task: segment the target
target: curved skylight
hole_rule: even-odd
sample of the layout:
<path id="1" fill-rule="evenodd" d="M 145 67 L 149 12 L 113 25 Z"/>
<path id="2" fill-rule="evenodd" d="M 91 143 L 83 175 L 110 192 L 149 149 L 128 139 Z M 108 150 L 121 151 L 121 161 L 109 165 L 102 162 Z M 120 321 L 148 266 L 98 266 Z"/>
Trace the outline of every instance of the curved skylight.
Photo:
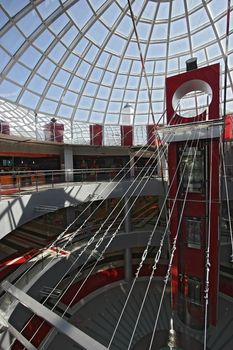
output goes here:
<path id="1" fill-rule="evenodd" d="M 64 118 L 68 120 L 95 123 L 118 124 L 121 119 L 121 112 L 126 104 L 130 104 L 134 111 L 134 124 L 143 124 L 152 123 L 151 113 L 148 100 L 148 89 L 141 62 L 135 33 L 127 0 L 39 0 L 35 1 L 23 0 L 0 0 L 0 24 L 1 28 L 0 43 L 0 67 L 1 75 L 0 96 L 2 100 L 8 101 L 32 111 L 38 115 L 52 116 L 58 119 Z M 168 1 L 150 0 L 131 0 L 133 13 L 145 65 L 145 69 L 152 98 L 154 116 L 158 119 L 165 109 L 165 77 L 186 71 L 185 61 L 191 57 L 197 57 L 198 67 L 219 62 L 221 66 L 222 78 L 222 87 L 224 80 L 224 59 L 226 51 L 226 34 L 227 0 L 173 0 Z M 227 112 L 233 112 L 232 76 L 233 66 L 233 19 L 231 10 L 228 47 L 227 98 Z"/>

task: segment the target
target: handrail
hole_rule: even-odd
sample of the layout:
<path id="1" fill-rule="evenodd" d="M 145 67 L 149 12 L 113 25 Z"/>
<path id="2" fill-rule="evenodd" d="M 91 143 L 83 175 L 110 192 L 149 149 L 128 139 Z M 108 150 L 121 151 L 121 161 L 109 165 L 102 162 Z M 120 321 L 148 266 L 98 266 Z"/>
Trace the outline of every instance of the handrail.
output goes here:
<path id="1" fill-rule="evenodd" d="M 61 184 L 70 184 L 87 182 L 110 181 L 114 179 L 119 182 L 122 178 L 129 180 L 133 178 L 129 171 L 129 168 L 125 168 L 123 172 L 121 168 L 115 167 L 113 168 L 88 168 L 66 169 L 42 170 L 22 170 L 6 171 L 0 172 L 0 199 L 5 197 L 14 196 L 33 192 L 37 192 L 40 190 L 48 189 L 61 186 Z M 135 177 L 143 168 L 142 177 L 146 172 L 148 168 L 139 167 L 135 166 Z M 152 177 L 157 177 L 156 168 Z"/>

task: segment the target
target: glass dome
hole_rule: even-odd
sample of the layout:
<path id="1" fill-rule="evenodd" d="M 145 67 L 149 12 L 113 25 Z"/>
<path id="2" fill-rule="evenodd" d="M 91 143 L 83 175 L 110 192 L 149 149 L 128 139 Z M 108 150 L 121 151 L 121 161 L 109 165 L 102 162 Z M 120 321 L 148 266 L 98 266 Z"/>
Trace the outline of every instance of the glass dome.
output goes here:
<path id="1" fill-rule="evenodd" d="M 228 0 L 131 0 L 132 12 L 131 14 L 128 0 L 41 0 L 34 1 L 24 0 L 0 0 L 0 58 L 1 83 L 0 88 L 0 109 L 1 119 L 13 118 L 15 123 L 24 123 L 30 130 L 32 118 L 40 120 L 53 117 L 59 120 L 63 119 L 68 123 L 96 123 L 116 125 L 120 123 L 122 110 L 129 103 L 134 111 L 133 122 L 136 125 L 153 123 L 152 110 L 156 121 L 165 110 L 165 77 L 186 71 L 185 61 L 193 57 L 197 57 L 198 67 L 220 62 L 222 77 L 222 88 L 224 84 L 225 57 L 228 57 L 226 106 L 228 113 L 233 111 L 232 77 L 233 67 L 233 46 L 232 7 L 230 14 L 230 22 L 229 41 L 226 37 Z M 132 13 L 137 31 L 136 35 L 132 19 Z M 152 109 L 148 102 L 151 95 Z M 143 72 L 142 65 L 146 68 Z"/>

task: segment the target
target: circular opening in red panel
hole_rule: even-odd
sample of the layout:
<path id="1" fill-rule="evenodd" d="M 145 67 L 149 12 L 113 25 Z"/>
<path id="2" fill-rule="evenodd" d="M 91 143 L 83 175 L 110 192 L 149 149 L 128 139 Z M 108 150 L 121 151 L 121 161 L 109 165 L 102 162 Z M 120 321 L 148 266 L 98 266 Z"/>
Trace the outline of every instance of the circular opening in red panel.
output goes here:
<path id="1" fill-rule="evenodd" d="M 184 83 L 176 90 L 174 94 L 172 99 L 172 103 L 173 109 L 177 111 L 177 114 L 181 117 L 189 118 L 193 118 L 207 111 L 207 119 L 208 117 L 208 108 L 212 100 L 212 90 L 209 84 L 201 80 L 191 80 Z"/>

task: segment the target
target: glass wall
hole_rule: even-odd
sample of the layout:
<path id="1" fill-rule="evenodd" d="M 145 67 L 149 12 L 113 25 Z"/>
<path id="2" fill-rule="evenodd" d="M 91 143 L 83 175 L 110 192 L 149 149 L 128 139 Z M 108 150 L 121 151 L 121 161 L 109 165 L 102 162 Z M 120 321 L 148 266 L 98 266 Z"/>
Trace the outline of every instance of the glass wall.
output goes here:
<path id="1" fill-rule="evenodd" d="M 196 152 L 196 145 L 191 147 L 187 147 L 183 154 L 183 147 L 179 147 L 179 159 L 182 158 L 181 163 L 179 169 L 179 178 L 182 179 L 182 183 L 181 192 L 185 192 L 188 186 L 188 192 L 204 193 L 205 189 L 205 150 L 204 146 L 199 146 Z M 190 175 L 192 177 L 189 179 Z"/>

